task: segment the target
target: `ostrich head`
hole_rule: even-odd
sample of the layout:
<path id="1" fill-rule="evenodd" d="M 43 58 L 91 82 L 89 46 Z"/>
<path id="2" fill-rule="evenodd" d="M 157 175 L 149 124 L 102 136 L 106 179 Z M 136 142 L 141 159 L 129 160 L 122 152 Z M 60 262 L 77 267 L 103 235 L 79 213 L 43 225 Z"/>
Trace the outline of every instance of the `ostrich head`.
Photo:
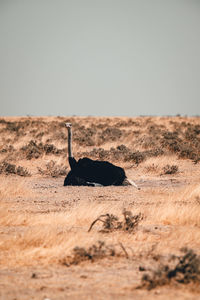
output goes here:
<path id="1" fill-rule="evenodd" d="M 72 126 L 72 124 L 70 123 L 65 123 L 65 125 L 67 128 L 71 128 Z"/>

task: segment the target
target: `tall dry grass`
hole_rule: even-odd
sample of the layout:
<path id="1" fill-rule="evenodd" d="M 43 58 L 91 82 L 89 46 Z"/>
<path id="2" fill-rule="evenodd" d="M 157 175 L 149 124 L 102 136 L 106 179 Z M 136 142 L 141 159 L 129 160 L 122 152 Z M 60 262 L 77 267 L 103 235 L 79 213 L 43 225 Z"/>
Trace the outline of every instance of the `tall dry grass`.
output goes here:
<path id="1" fill-rule="evenodd" d="M 183 225 L 189 226 L 193 226 L 200 227 L 200 185 L 191 185 L 189 186 L 170 193 L 164 197 L 164 201 L 162 201 L 158 204 L 154 204 L 149 208 L 145 210 L 146 215 L 148 215 L 148 222 L 153 223 L 151 222 L 160 223 L 166 225 L 185 226 Z"/>
<path id="2" fill-rule="evenodd" d="M 123 244 L 130 256 L 147 255 L 151 254 L 153 248 L 158 254 L 165 254 L 178 251 L 181 247 L 186 246 L 200 250 L 200 205 L 199 201 L 200 195 L 200 185 L 192 186 L 192 185 L 176 192 L 172 192 L 164 196 L 164 201 L 159 201 L 156 205 L 152 200 L 152 205 L 147 206 L 142 205 L 136 207 L 132 206 L 132 210 L 133 214 L 141 213 L 145 216 L 139 225 L 138 229 L 130 233 L 122 231 L 115 231 L 108 233 L 100 233 L 101 223 L 96 223 L 91 232 L 87 232 L 90 225 L 100 214 L 111 213 L 117 216 L 122 220 L 122 216 L 123 204 L 117 204 L 113 207 L 113 203 L 100 203 L 92 202 L 79 203 L 75 206 L 67 211 L 43 214 L 36 214 L 17 212 L 10 209 L 8 203 L 1 204 L 0 215 L 0 228 L 1 232 L 0 247 L 0 261 L 1 267 L 7 266 L 28 265 L 58 263 L 68 256 L 72 255 L 73 248 L 77 246 L 84 247 L 88 247 L 100 240 L 104 241 L 109 245 L 116 245 Z M 24 191 L 23 188 L 17 192 L 22 195 Z M 154 195 L 148 197 L 153 200 Z M 16 196 L 16 190 L 13 194 Z"/>

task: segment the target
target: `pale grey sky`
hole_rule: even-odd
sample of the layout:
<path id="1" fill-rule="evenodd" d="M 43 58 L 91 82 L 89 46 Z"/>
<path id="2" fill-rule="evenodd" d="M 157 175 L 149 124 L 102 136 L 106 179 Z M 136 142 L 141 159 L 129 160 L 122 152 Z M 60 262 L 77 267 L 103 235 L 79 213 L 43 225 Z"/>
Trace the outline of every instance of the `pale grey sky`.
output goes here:
<path id="1" fill-rule="evenodd" d="M 147 115 L 200 115 L 200 0 L 194 0 L 24 0 L 0 0 L 0 115 L 86 115 L 126 116 Z"/>

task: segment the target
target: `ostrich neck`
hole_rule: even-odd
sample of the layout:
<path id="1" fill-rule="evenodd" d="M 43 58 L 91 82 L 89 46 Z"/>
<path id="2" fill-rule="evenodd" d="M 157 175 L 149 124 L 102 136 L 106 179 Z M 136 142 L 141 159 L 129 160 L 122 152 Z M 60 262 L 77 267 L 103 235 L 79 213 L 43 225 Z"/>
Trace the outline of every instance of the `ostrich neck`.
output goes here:
<path id="1" fill-rule="evenodd" d="M 71 147 L 72 141 L 72 135 L 71 128 L 68 128 L 68 154 L 69 158 L 72 157 L 72 145 Z"/>

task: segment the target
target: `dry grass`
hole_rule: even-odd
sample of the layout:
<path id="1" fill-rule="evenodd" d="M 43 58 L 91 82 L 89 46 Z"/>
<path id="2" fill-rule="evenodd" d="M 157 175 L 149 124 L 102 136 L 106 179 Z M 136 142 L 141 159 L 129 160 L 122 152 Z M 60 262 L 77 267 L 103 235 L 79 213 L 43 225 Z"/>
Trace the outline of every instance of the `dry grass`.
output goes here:
<path id="1" fill-rule="evenodd" d="M 120 267 L 124 275 L 131 274 L 125 285 L 132 282 L 130 278 L 137 277 L 137 284 L 130 283 L 129 288 L 130 292 L 138 285 L 142 277 L 133 266 L 143 263 L 145 268 L 158 262 L 162 264 L 171 254 L 180 255 L 180 249 L 185 246 L 200 255 L 200 174 L 198 162 L 199 158 L 199 118 L 178 118 L 69 118 L 41 118 L 1 119 L 0 124 L 1 141 L 0 146 L 0 162 L 4 167 L 6 163 L 26 168 L 31 175 L 27 177 L 8 173 L 1 174 L 0 197 L 0 270 L 29 270 L 42 267 L 43 271 L 52 266 L 54 272 L 60 267 L 64 275 L 66 266 L 76 274 L 88 268 L 101 270 L 103 277 L 110 276 L 108 282 L 112 282 L 116 272 L 115 265 L 121 263 Z M 127 187 L 107 187 L 103 188 L 75 187 L 62 187 L 65 174 L 68 170 L 66 159 L 66 131 L 63 124 L 66 120 L 74 123 L 74 153 L 77 158 L 85 154 L 94 159 L 107 159 L 125 168 L 127 175 L 141 187 L 140 191 Z M 125 230 L 127 223 L 123 214 L 124 210 L 131 211 L 132 216 L 142 216 L 142 218 L 130 219 L 134 225 L 131 229 Z M 112 276 L 104 270 L 106 259 L 111 260 Z M 102 221 L 97 221 L 89 232 L 90 225 L 102 215 L 107 215 Z M 113 290 L 119 288 L 121 281 L 113 285 Z M 36 297 L 42 298 L 40 293 L 36 287 Z M 191 151 L 185 148 L 186 143 L 190 144 Z M 196 290 L 188 291 L 190 297 Z M 92 284 L 83 285 L 87 290 Z M 133 270 L 125 269 L 132 264 Z M 105 227 L 109 224 L 110 228 Z"/>
<path id="2" fill-rule="evenodd" d="M 38 174 L 38 165 L 41 169 L 45 169 L 45 160 L 52 160 L 55 164 L 59 159 L 62 166 L 66 165 L 67 141 L 67 132 L 64 123 L 70 121 L 73 125 L 73 148 L 75 157 L 89 156 L 95 159 L 108 159 L 113 162 L 119 161 L 123 164 L 126 163 L 138 165 L 150 159 L 174 156 L 177 159 L 188 159 L 198 164 L 200 157 L 200 131 L 199 118 L 152 118 L 148 117 L 132 118 L 64 118 L 59 117 L 45 118 L 32 118 L 4 118 L 0 119 L 0 132 L 1 136 L 0 149 L 0 163 L 16 165 L 26 169 L 28 173 L 34 174 Z M 34 161 L 34 169 L 30 161 Z M 147 171 L 153 168 L 147 166 Z M 168 160 L 165 165 L 169 164 Z"/>
<path id="3" fill-rule="evenodd" d="M 65 257 L 72 255 L 72 251 L 76 246 L 87 247 L 96 243 L 100 240 L 104 240 L 109 245 L 115 245 L 122 243 L 124 247 L 130 249 L 137 256 L 148 252 L 155 243 L 160 254 L 169 252 L 173 247 L 177 251 L 180 247 L 187 246 L 198 247 L 200 236 L 200 221 L 199 217 L 200 213 L 200 205 L 196 200 L 200 195 L 200 190 L 199 186 L 193 186 L 186 188 L 179 192 L 179 196 L 175 193 L 168 196 L 170 200 L 148 207 L 140 207 L 136 209 L 132 208 L 134 214 L 142 213 L 144 217 L 140 222 L 140 226 L 133 232 L 116 232 L 111 234 L 99 233 L 100 224 L 95 226 L 91 232 L 87 232 L 92 222 L 101 215 L 106 213 L 120 215 L 123 222 L 123 217 L 122 212 L 123 208 L 121 204 L 114 207 L 110 204 L 104 204 L 90 203 L 78 204 L 70 210 L 66 212 L 42 214 L 31 214 L 13 211 L 8 205 L 1 206 L 0 215 L 0 221 L 1 231 L 6 233 L 1 239 L 0 246 L 1 256 L 0 263 L 7 266 L 40 264 L 58 263 Z M 25 190 L 19 190 L 12 195 L 24 195 Z M 183 201 L 187 201 L 186 206 Z"/>
<path id="4" fill-rule="evenodd" d="M 148 220 L 152 222 L 159 223 L 166 225 L 181 225 L 200 226 L 200 220 L 199 216 L 200 212 L 200 205 L 198 200 L 200 196 L 200 185 L 192 185 L 185 188 L 183 188 L 177 192 L 170 193 L 169 195 L 166 195 L 164 200 L 159 204 L 152 205 L 151 207 L 146 209 L 146 215 L 148 215 Z"/>

